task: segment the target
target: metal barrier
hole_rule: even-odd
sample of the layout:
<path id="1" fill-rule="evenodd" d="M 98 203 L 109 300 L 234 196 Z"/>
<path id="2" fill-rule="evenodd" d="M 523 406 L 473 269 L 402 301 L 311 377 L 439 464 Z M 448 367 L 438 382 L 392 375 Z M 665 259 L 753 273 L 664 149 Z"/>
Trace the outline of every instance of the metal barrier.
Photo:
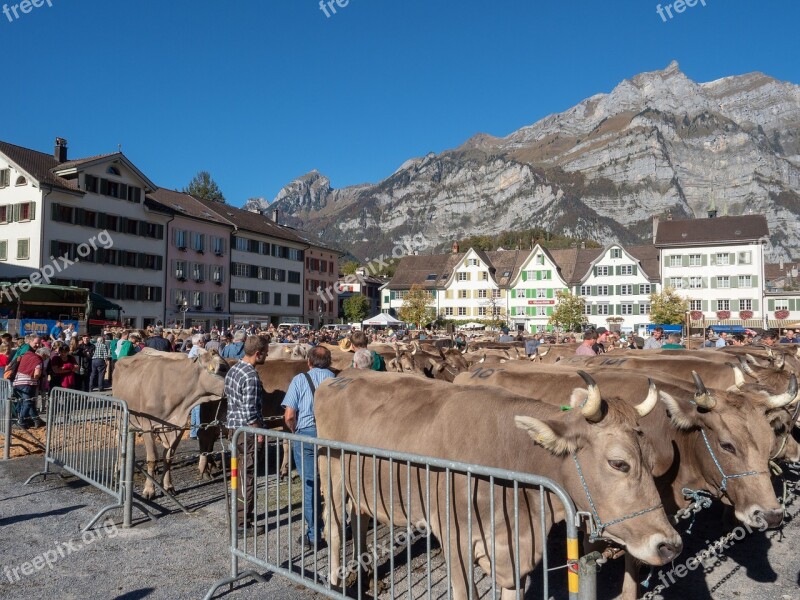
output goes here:
<path id="1" fill-rule="evenodd" d="M 50 465 L 55 465 L 113 497 L 116 503 L 103 507 L 82 531 L 88 530 L 106 513 L 115 509 L 123 509 L 123 527 L 130 527 L 132 511 L 134 505 L 152 519 L 153 515 L 139 503 L 133 501 L 133 461 L 135 434 L 129 427 L 129 414 L 126 402 L 104 395 L 54 387 L 49 398 L 44 471 L 35 474 L 28 478 L 26 485 L 39 476 L 46 477 L 57 473 L 50 472 Z"/>
<path id="2" fill-rule="evenodd" d="M 10 456 L 12 429 L 12 419 L 11 415 L 12 407 L 12 386 L 10 381 L 5 379 L 0 379 L 0 434 L 3 438 L 3 455 L 2 460 L 8 460 Z"/>
<path id="3" fill-rule="evenodd" d="M 373 596 L 435 597 L 460 600 L 514 595 L 519 600 L 524 596 L 526 578 L 530 575 L 543 592 L 534 596 L 548 599 L 551 574 L 554 570 L 570 600 L 594 598 L 591 584 L 580 590 L 576 508 L 564 489 L 549 478 L 398 452 L 387 451 L 269 430 L 246 427 L 236 430 L 231 443 L 231 576 L 216 582 L 204 598 L 210 600 L 221 587 L 249 577 L 266 581 L 256 570 L 239 570 L 240 558 L 332 598 L 346 598 L 348 590 L 366 595 L 370 582 Z M 291 440 L 294 452 L 319 464 L 319 477 L 295 482 L 290 476 L 281 482 L 279 445 L 282 440 Z M 548 553 L 547 535 L 555 521 L 566 521 L 566 556 L 553 564 Z M 323 521 L 325 542 L 318 534 L 311 544 L 305 534 L 320 528 Z M 317 498 L 320 491 L 326 502 L 323 509 Z M 349 506 L 349 527 L 343 512 Z"/>

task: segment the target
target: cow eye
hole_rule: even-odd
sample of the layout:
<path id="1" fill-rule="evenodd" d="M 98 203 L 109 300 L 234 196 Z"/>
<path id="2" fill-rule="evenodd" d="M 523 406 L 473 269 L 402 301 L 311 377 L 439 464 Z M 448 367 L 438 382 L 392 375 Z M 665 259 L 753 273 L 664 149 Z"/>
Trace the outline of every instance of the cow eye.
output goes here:
<path id="1" fill-rule="evenodd" d="M 630 466 L 627 462 L 620 460 L 609 460 L 608 463 L 613 469 L 620 471 L 627 474 L 630 470 Z"/>
<path id="2" fill-rule="evenodd" d="M 736 450 L 732 444 L 724 442 L 720 442 L 720 447 L 727 452 L 735 455 L 736 454 Z"/>

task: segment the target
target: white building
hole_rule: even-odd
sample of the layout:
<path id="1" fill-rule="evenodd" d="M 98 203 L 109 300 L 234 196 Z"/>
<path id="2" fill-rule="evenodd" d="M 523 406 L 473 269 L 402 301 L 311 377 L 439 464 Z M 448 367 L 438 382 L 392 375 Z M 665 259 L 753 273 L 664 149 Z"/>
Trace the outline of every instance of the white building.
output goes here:
<path id="1" fill-rule="evenodd" d="M 529 332 L 542 332 L 552 330 L 549 320 L 558 301 L 558 293 L 568 291 L 568 286 L 562 277 L 560 268 L 550 252 L 537 244 L 526 256 L 510 282 L 509 299 L 509 314 L 512 328 Z"/>
<path id="2" fill-rule="evenodd" d="M 712 211 L 707 219 L 655 221 L 654 226 L 656 231 L 655 246 L 659 249 L 662 286 L 675 289 L 689 301 L 693 321 L 702 323 L 706 326 L 717 324 L 764 326 L 764 244 L 769 235 L 766 218 L 762 215 L 749 215 L 729 217 L 716 217 Z"/>
<path id="3" fill-rule="evenodd" d="M 157 187 L 121 152 L 76 160 L 68 160 L 66 140 L 58 138 L 53 156 L 0 141 L 0 261 L 47 272 L 53 267 L 57 270 L 50 283 L 86 287 L 121 305 L 124 309 L 123 322 L 134 327 L 142 327 L 163 319 L 164 305 L 166 230 L 169 215 L 145 204 L 145 195 Z"/>

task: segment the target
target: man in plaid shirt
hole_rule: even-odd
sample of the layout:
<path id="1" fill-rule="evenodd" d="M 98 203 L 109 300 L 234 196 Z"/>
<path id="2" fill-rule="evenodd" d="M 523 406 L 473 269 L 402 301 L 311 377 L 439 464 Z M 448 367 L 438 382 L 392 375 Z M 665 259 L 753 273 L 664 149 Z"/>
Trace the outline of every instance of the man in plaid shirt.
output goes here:
<path id="1" fill-rule="evenodd" d="M 91 362 L 91 368 L 89 380 L 89 390 L 92 391 L 98 390 L 103 392 L 104 384 L 105 372 L 111 356 L 109 347 L 103 336 L 98 336 L 96 342 Z"/>
<path id="2" fill-rule="evenodd" d="M 268 354 L 269 342 L 265 336 L 249 336 L 244 345 L 244 357 L 229 370 L 225 379 L 225 395 L 228 401 L 227 427 L 232 430 L 245 426 L 259 427 L 263 425 L 261 400 L 263 389 L 255 366 L 264 364 Z M 254 523 L 255 491 L 255 445 L 264 441 L 261 435 L 256 439 L 251 435 L 241 435 L 237 441 L 238 459 L 237 520 L 240 535 L 244 534 L 244 529 Z"/>

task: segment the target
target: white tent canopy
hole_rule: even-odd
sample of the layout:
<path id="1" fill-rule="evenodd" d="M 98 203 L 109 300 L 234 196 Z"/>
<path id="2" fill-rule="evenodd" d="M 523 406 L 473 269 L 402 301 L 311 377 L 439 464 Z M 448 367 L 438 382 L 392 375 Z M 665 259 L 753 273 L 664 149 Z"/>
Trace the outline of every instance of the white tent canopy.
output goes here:
<path id="1" fill-rule="evenodd" d="M 475 322 L 471 322 L 460 326 L 459 328 L 464 329 L 484 329 L 486 326 L 483 324 Z"/>
<path id="2" fill-rule="evenodd" d="M 394 326 L 401 325 L 404 323 L 388 314 L 384 313 L 379 313 L 379 314 L 369 319 L 362 321 L 362 325 L 377 326 Z"/>

